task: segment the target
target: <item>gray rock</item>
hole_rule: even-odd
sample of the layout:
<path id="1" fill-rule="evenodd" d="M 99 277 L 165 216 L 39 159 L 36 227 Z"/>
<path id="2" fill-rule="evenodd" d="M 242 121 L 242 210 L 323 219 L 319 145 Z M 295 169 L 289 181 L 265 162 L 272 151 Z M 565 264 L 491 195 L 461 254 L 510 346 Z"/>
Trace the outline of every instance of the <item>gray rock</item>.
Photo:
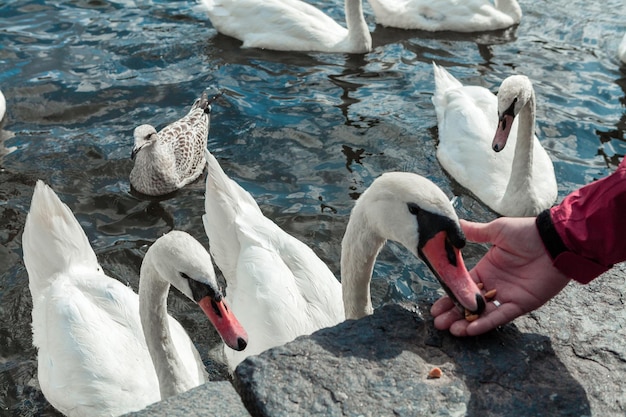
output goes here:
<path id="1" fill-rule="evenodd" d="M 480 337 L 460 339 L 434 329 L 431 317 L 398 305 L 388 305 L 377 310 L 374 315 L 357 321 L 349 321 L 330 329 L 324 329 L 312 335 L 246 360 L 236 370 L 234 383 L 246 406 L 253 416 L 323 415 L 328 416 L 463 416 L 467 415 L 496 416 L 544 416 L 551 415 L 574 416 L 591 415 L 590 406 L 583 387 L 573 377 L 556 355 L 547 336 L 535 333 L 521 333 L 513 325 Z M 428 379 L 428 373 L 434 367 L 442 368 L 443 376 L 438 379 Z"/>
<path id="2" fill-rule="evenodd" d="M 176 396 L 151 405 L 140 411 L 125 415 L 131 417 L 165 416 L 170 417 L 198 417 L 203 416 L 226 417 L 244 417 L 249 415 L 235 390 L 230 382 L 226 381 L 219 381 L 215 382 L 210 382 Z"/>
<path id="3" fill-rule="evenodd" d="M 377 309 L 373 316 L 356 321 L 349 321 L 247 359 L 236 370 L 233 383 L 241 398 L 237 396 L 229 382 L 212 383 L 154 405 L 135 415 L 248 416 L 241 401 L 253 416 L 423 416 L 625 416 L 626 410 L 626 265 L 620 264 L 588 285 L 570 284 L 556 297 L 538 310 L 486 335 L 470 338 L 457 338 L 435 329 L 427 306 L 388 305 Z M 444 374 L 438 379 L 427 379 L 428 372 L 434 367 L 440 367 Z"/>
<path id="4" fill-rule="evenodd" d="M 534 312 L 515 321 L 521 332 L 535 332 L 549 336 L 557 357 L 564 363 L 571 375 L 584 386 L 593 416 L 626 416 L 626 263 L 621 263 L 587 285 L 571 282 L 565 289 L 549 302 Z"/>

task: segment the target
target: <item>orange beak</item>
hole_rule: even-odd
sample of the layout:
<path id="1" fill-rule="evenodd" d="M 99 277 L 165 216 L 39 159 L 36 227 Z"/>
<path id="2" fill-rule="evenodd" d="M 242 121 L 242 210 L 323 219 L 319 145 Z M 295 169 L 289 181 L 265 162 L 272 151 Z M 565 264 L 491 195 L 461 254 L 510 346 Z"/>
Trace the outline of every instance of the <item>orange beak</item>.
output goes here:
<path id="1" fill-rule="evenodd" d="M 209 296 L 205 296 L 198 303 L 209 319 L 226 345 L 231 348 L 238 351 L 244 350 L 247 345 L 248 338 L 247 333 L 237 319 L 231 312 L 224 300 L 216 301 Z"/>
<path id="2" fill-rule="evenodd" d="M 504 149 L 508 139 L 512 126 L 515 117 L 507 113 L 500 117 L 494 138 L 492 142 L 492 148 L 495 152 L 499 152 Z"/>
<path id="3" fill-rule="evenodd" d="M 486 305 L 485 301 L 478 287 L 471 277 L 464 264 L 460 250 L 452 245 L 447 239 L 446 232 L 442 231 L 436 234 L 426 242 L 424 246 L 419 250 L 420 257 L 425 261 L 444 289 L 447 293 L 457 305 L 470 311 L 474 314 L 481 314 Z"/>

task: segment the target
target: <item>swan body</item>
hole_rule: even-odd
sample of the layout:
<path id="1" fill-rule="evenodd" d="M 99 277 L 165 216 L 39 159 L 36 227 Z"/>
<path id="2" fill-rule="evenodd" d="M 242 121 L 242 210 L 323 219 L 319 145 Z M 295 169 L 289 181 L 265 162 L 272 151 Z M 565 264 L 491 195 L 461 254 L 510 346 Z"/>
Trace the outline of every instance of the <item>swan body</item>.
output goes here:
<path id="1" fill-rule="evenodd" d="M 207 144 L 209 124 L 209 116 L 211 109 L 211 102 L 205 92 L 201 97 L 195 101 L 187 115 L 180 119 L 168 125 L 157 133 L 153 126 L 146 124 L 136 127 L 134 131 L 134 146 L 130 157 L 134 160 L 134 165 L 130 175 L 130 182 L 134 189 L 144 194 L 154 196 L 164 195 L 177 190 L 192 182 L 200 176 L 206 164 L 203 153 Z"/>
<path id="2" fill-rule="evenodd" d="M 489 0 L 368 0 L 373 10 L 377 23 L 385 26 L 406 29 L 416 29 L 428 31 L 445 31 L 468 32 L 487 31 L 503 29 L 521 23 L 522 11 L 516 0 L 497 0 L 493 2 Z"/>
<path id="3" fill-rule="evenodd" d="M 6 112 L 6 100 L 1 90 L 0 91 L 0 122 L 3 120 Z"/>
<path id="4" fill-rule="evenodd" d="M 222 318 L 217 316 L 211 304 L 221 311 L 225 311 L 209 255 L 199 243 L 186 233 L 173 231 L 157 240 L 147 252 L 141 267 L 139 296 L 120 282 L 104 274 L 84 232 L 71 211 L 46 184 L 37 181 L 23 235 L 24 262 L 29 276 L 29 286 L 33 301 L 32 319 L 33 343 L 38 351 L 38 379 L 45 397 L 56 409 L 69 416 L 93 416 L 118 415 L 141 409 L 149 404 L 203 383 L 206 379 L 206 372 L 198 353 L 182 326 L 166 312 L 166 298 L 171 283 L 200 305 L 225 341 L 234 346 L 245 344 L 245 333 L 228 312 Z"/>
<path id="5" fill-rule="evenodd" d="M 365 53 L 371 50 L 372 42 L 370 33 L 363 15 L 361 0 L 345 0 L 345 8 L 347 29 L 313 6 L 300 0 L 202 0 L 214 28 L 220 33 L 241 40 L 244 48 L 258 48 L 285 51 L 335 52 L 340 53 Z"/>
<path id="6" fill-rule="evenodd" d="M 285 343 L 297 337 L 341 322 L 346 318 L 359 318 L 372 312 L 369 291 L 372 268 L 379 250 L 388 238 L 402 243 L 414 254 L 423 258 L 462 306 L 479 313 L 484 307 L 484 300 L 465 267 L 458 250 L 465 242 L 456 214 L 444 193 L 430 181 L 414 174 L 396 173 L 383 175 L 360 197 L 352 213 L 343 242 L 342 257 L 342 286 L 329 269 L 308 246 L 285 232 L 263 214 L 251 195 L 226 175 L 213 155 L 206 151 L 208 174 L 206 184 L 204 224 L 210 243 L 211 254 L 227 281 L 227 298 L 235 314 L 250 334 L 248 348 L 242 353 L 225 347 L 225 354 L 232 370 L 245 357 Z M 410 213 L 418 204 L 423 208 L 419 216 Z"/>
<path id="7" fill-rule="evenodd" d="M 626 34 L 625 34 L 620 43 L 618 47 L 618 56 L 620 60 L 624 63 L 626 63 Z"/>
<path id="8" fill-rule="evenodd" d="M 343 299 L 347 319 L 357 319 L 372 313 L 370 283 L 375 260 L 386 240 L 394 240 L 424 261 L 453 300 L 462 308 L 479 314 L 485 309 L 485 300 L 465 267 L 460 251 L 465 244 L 465 238 L 454 208 L 442 190 L 429 180 L 416 174 L 403 172 L 390 172 L 378 177 L 358 199 L 353 209 L 342 241 L 341 268 Z"/>
<path id="9" fill-rule="evenodd" d="M 224 352 L 231 372 L 246 357 L 286 343 L 301 335 L 309 334 L 321 328 L 332 326 L 344 320 L 341 285 L 325 263 L 306 245 L 283 230 L 263 214 L 251 195 L 225 174 L 215 157 L 207 151 L 205 156 L 208 166 L 203 223 L 210 242 L 210 251 L 227 282 L 227 298 L 232 310 L 249 333 L 249 343 L 245 351 L 236 351 L 226 346 Z"/>
<path id="10" fill-rule="evenodd" d="M 437 114 L 439 137 L 437 157 L 443 168 L 458 182 L 494 211 L 505 216 L 534 216 L 554 203 L 558 191 L 552 161 L 534 134 L 535 118 L 535 97 L 532 85 L 527 77 L 518 75 L 510 77 L 503 81 L 497 97 L 485 88 L 477 86 L 464 86 L 443 68 L 433 64 L 436 88 L 432 99 Z M 502 131 L 503 123 L 508 128 Z"/>

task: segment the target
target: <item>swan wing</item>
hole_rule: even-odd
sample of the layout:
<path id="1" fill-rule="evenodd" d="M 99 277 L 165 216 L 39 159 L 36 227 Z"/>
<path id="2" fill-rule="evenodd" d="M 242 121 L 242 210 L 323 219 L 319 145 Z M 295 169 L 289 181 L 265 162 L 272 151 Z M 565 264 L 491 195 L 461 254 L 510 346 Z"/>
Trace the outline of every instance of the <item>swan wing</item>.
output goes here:
<path id="1" fill-rule="evenodd" d="M 80 265 L 94 273 L 102 270 L 82 228 L 69 207 L 62 202 L 50 187 L 39 180 L 35 186 L 30 208 L 27 216 L 22 238 L 25 265 L 28 272 L 31 293 L 35 296 L 45 290 L 50 282 L 50 278 L 60 273 L 68 272 L 72 267 Z"/>
<path id="2" fill-rule="evenodd" d="M 56 274 L 42 297 L 33 298 L 33 343 L 38 349 L 38 379 L 46 399 L 56 408 L 66 414 L 99 415 L 115 415 L 141 409 L 160 399 L 158 380 L 148 352 L 139 319 L 137 295 L 127 287 L 103 274 L 75 267 L 70 273 Z"/>
<path id="3" fill-rule="evenodd" d="M 237 287 L 227 289 L 230 303 L 234 313 L 249 332 L 249 344 L 245 351 L 239 353 L 225 347 L 225 352 L 231 369 L 248 356 L 288 342 L 301 335 L 309 334 L 321 328 L 334 325 L 344 320 L 343 304 L 341 296 L 341 285 L 329 269 L 309 247 L 283 231 L 268 219 L 255 225 L 243 225 L 238 232 L 242 249 L 237 265 Z"/>
<path id="4" fill-rule="evenodd" d="M 205 196 L 205 213 L 202 217 L 204 227 L 210 243 L 210 252 L 215 262 L 225 276 L 236 278 L 236 264 L 241 250 L 240 243 L 237 237 L 237 228 L 236 219 L 241 212 L 245 212 L 254 219 L 264 217 L 256 202 L 249 193 L 226 175 L 217 160 L 207 149 L 205 155 L 208 167 L 207 172 Z M 234 286 L 234 281 L 228 284 Z"/>
<path id="5" fill-rule="evenodd" d="M 494 3 L 488 0 L 369 0 L 376 18 L 376 22 L 384 26 L 432 31 L 441 31 L 446 30 L 462 32 L 470 32 L 503 29 L 520 22 L 522 13 L 520 8 L 516 1 L 503 1 Z M 508 3 L 507 7 L 499 7 L 497 3 Z"/>
<path id="6" fill-rule="evenodd" d="M 243 47 L 250 48 L 254 47 L 278 50 L 296 50 L 305 51 L 329 49 L 346 38 L 348 34 L 347 30 L 321 11 L 310 4 L 297 0 L 203 0 L 206 9 L 212 24 L 219 32 L 243 41 Z"/>

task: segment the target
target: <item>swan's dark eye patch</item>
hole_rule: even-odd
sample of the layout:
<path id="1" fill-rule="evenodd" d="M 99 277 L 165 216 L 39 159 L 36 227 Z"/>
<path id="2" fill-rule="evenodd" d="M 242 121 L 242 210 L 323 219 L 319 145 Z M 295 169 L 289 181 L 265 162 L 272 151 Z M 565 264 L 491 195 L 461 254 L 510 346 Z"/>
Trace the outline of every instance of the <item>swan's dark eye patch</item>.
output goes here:
<path id="1" fill-rule="evenodd" d="M 186 273 L 180 272 L 180 276 L 185 279 L 186 279 L 192 292 L 192 294 L 194 301 L 198 302 L 207 295 L 213 300 L 217 302 L 221 302 L 222 296 L 221 291 L 217 291 L 212 287 L 189 277 Z"/>
<path id="2" fill-rule="evenodd" d="M 420 208 L 417 204 L 413 203 L 407 203 L 407 206 L 409 211 L 412 215 L 416 215 L 419 214 L 420 210 Z"/>

